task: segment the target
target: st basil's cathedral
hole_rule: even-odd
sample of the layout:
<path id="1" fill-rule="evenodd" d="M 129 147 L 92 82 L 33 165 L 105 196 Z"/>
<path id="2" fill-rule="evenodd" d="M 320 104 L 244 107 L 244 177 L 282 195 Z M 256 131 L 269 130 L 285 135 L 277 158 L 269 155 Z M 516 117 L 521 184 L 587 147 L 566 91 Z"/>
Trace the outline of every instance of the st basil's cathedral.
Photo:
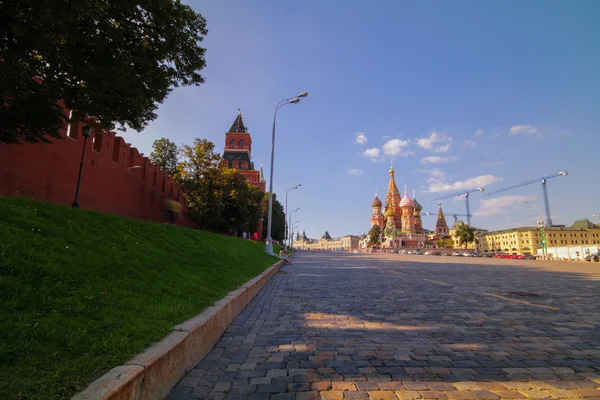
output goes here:
<path id="1" fill-rule="evenodd" d="M 370 219 L 371 227 L 377 225 L 381 228 L 384 237 L 381 243 L 381 248 L 421 248 L 425 247 L 428 237 L 423 228 L 421 218 L 422 205 L 418 203 L 414 194 L 412 200 L 409 196 L 405 185 L 404 192 L 404 196 L 401 195 L 396 184 L 394 175 L 395 171 L 392 167 L 389 172 L 390 174 L 390 179 L 386 196 L 384 212 L 382 214 L 382 203 L 376 194 L 372 204 L 373 212 Z"/>

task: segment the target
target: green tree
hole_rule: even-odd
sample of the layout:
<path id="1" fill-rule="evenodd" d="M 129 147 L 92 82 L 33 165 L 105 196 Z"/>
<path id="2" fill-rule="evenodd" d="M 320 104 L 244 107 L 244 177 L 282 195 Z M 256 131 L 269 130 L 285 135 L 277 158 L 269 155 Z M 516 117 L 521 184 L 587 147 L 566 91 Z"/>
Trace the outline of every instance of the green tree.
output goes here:
<path id="1" fill-rule="evenodd" d="M 445 243 L 446 243 L 445 241 L 440 239 L 436 241 L 436 245 L 438 248 L 442 248 L 445 247 Z"/>
<path id="2" fill-rule="evenodd" d="M 273 196 L 272 213 L 271 236 L 273 240 L 279 241 L 284 240 L 286 227 L 285 218 L 284 208 L 282 204 L 277 200 L 277 196 L 274 192 Z M 267 233 L 268 227 L 268 201 L 269 193 L 265 193 L 264 198 L 263 213 L 264 211 L 263 240 L 266 240 Z"/>
<path id="3" fill-rule="evenodd" d="M 145 0 L 133 2 L 129 0 L 58 0 L 47 2 L 20 0 L 21 1 L 0 1 L 0 143 L 51 142 L 50 138 L 57 138 L 69 115 L 63 115 L 60 100 L 68 110 L 74 110 L 72 119 L 80 119 L 88 115 L 93 116 L 111 130 L 116 124 L 140 131 L 157 116 L 155 111 L 174 87 L 202 84 L 205 80 L 199 73 L 205 66 L 205 49 L 199 46 L 207 32 L 205 17 L 179 1 Z"/>
<path id="4" fill-rule="evenodd" d="M 467 248 L 468 244 L 473 243 L 475 237 L 474 233 L 474 229 L 468 225 L 464 224 L 460 226 L 455 232 L 453 236 L 459 240 L 459 246 L 464 246 L 464 248 Z"/>
<path id="5" fill-rule="evenodd" d="M 381 229 L 378 225 L 374 224 L 368 233 L 368 237 L 369 239 L 367 244 L 369 247 L 381 245 L 380 239 Z"/>
<path id="6" fill-rule="evenodd" d="M 196 184 L 200 183 L 203 176 L 208 171 L 217 168 L 221 158 L 219 154 L 214 152 L 215 144 L 205 139 L 196 138 L 192 145 L 182 145 L 179 149 L 179 155 L 181 159 L 177 166 L 177 170 L 176 177 L 182 182 Z"/>
<path id="7" fill-rule="evenodd" d="M 149 158 L 151 162 L 160 167 L 164 171 L 173 176 L 177 173 L 178 157 L 177 158 L 178 149 L 175 143 L 165 138 L 154 140 L 153 145 L 153 150 Z"/>

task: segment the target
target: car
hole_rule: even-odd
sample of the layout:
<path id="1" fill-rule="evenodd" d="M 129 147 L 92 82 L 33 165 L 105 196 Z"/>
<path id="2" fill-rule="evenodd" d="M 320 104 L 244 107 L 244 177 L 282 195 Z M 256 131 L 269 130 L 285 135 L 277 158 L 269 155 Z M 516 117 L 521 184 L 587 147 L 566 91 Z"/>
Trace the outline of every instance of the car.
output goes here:
<path id="1" fill-rule="evenodd" d="M 523 256 L 523 259 L 530 260 L 535 260 L 537 259 L 536 256 L 529 254 Z"/>
<path id="2" fill-rule="evenodd" d="M 467 257 L 471 257 L 474 256 L 470 253 L 468 252 L 464 252 L 463 251 L 462 256 Z"/>
<path id="3" fill-rule="evenodd" d="M 460 252 L 456 251 L 452 253 L 452 256 L 461 256 L 462 254 Z"/>
<path id="4" fill-rule="evenodd" d="M 509 257 L 512 259 L 524 259 L 524 256 L 522 255 L 514 254 Z"/>
<path id="5" fill-rule="evenodd" d="M 423 254 L 426 255 L 432 255 L 435 254 L 431 251 L 427 251 Z"/>
<path id="6" fill-rule="evenodd" d="M 433 255 L 437 256 L 441 256 L 442 254 L 443 253 L 439 251 L 435 251 L 434 253 L 433 251 Z"/>
<path id="7" fill-rule="evenodd" d="M 482 256 L 482 257 L 487 258 L 491 258 L 494 256 L 490 253 L 484 253 Z"/>
<path id="8" fill-rule="evenodd" d="M 452 254 L 448 252 L 445 252 L 441 254 L 444 256 L 452 256 Z"/>
<path id="9" fill-rule="evenodd" d="M 594 253 L 589 255 L 585 257 L 585 261 L 592 262 L 600 262 L 600 252 L 598 253 Z"/>
<path id="10" fill-rule="evenodd" d="M 416 249 L 413 253 L 413 254 L 418 255 L 423 255 L 423 253 L 421 251 L 417 250 Z"/>

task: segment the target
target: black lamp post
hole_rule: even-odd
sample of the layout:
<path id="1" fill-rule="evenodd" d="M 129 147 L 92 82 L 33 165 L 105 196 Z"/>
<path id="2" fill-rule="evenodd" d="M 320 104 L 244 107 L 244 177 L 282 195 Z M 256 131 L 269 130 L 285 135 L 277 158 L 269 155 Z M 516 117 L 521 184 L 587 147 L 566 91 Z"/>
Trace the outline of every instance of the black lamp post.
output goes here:
<path id="1" fill-rule="evenodd" d="M 91 135 L 92 127 L 87 125 L 82 128 L 82 134 L 84 137 L 84 141 L 81 160 L 79 171 L 77 184 L 74 202 L 72 204 L 72 208 L 79 208 L 78 199 L 79 192 L 82 173 L 83 166 L 86 147 L 87 140 Z"/>

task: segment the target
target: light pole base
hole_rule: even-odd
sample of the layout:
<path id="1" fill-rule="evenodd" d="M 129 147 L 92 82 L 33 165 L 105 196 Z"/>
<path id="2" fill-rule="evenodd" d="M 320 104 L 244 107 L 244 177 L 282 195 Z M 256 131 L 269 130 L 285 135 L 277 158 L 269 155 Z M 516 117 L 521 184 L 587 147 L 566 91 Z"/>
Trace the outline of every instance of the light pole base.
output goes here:
<path id="1" fill-rule="evenodd" d="M 273 246 L 272 239 L 271 237 L 267 237 L 266 242 L 266 253 L 272 256 L 276 256 L 273 251 Z"/>

